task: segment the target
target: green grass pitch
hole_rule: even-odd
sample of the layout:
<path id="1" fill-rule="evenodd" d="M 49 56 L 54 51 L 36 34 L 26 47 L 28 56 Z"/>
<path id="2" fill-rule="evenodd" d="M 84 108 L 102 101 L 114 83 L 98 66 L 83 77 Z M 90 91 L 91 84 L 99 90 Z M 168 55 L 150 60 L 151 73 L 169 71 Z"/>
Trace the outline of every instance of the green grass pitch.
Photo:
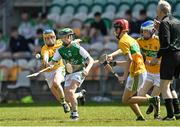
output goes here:
<path id="1" fill-rule="evenodd" d="M 147 115 L 145 115 L 145 113 L 147 107 L 145 106 L 141 106 L 141 108 L 146 119 L 146 121 L 135 121 L 136 117 L 135 116 L 129 107 L 118 103 L 89 103 L 84 106 L 80 106 L 79 109 L 80 119 L 77 121 L 72 121 L 69 117 L 70 114 L 64 114 L 62 107 L 61 107 L 57 104 L 8 104 L 10 105 L 4 104 L 0 104 L 0 126 L 25 126 L 23 125 L 30 126 L 42 126 L 40 125 L 49 126 L 180 126 L 180 120 L 172 121 L 158 121 L 153 119 L 153 114 Z M 161 115 L 164 116 L 166 114 L 164 105 L 161 108 Z"/>

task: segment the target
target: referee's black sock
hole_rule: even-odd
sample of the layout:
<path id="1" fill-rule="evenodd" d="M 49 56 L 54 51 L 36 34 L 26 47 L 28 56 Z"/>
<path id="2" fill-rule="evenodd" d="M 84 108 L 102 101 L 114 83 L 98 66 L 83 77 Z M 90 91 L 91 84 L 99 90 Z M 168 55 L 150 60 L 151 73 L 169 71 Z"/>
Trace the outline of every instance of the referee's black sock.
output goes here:
<path id="1" fill-rule="evenodd" d="M 165 105 L 167 113 L 167 117 L 170 118 L 172 118 L 174 116 L 173 109 L 173 101 L 170 97 L 169 99 L 165 99 Z"/>
<path id="2" fill-rule="evenodd" d="M 174 114 L 176 114 L 180 113 L 179 101 L 178 98 L 173 98 L 173 104 L 174 110 Z"/>

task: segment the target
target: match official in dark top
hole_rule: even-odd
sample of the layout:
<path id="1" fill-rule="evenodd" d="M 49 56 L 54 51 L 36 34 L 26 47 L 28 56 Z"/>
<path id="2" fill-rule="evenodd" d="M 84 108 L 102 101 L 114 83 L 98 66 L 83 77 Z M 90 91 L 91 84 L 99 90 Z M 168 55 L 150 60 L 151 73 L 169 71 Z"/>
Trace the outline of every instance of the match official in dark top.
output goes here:
<path id="1" fill-rule="evenodd" d="M 177 98 L 174 100 L 170 90 L 170 86 L 171 82 L 174 78 L 172 77 L 179 78 L 180 72 L 180 21 L 171 15 L 171 7 L 169 3 L 165 1 L 161 1 L 158 3 L 157 10 L 157 14 L 159 21 L 160 19 L 159 30 L 160 49 L 157 55 L 157 58 L 162 58 L 161 62 L 160 71 L 160 87 L 162 96 L 165 101 L 166 111 L 167 109 L 167 116 L 162 120 L 172 120 L 179 119 L 180 117 L 180 112 L 178 100 Z M 156 62 L 155 58 L 151 63 Z M 173 108 L 173 104 L 175 104 L 174 106 Z"/>

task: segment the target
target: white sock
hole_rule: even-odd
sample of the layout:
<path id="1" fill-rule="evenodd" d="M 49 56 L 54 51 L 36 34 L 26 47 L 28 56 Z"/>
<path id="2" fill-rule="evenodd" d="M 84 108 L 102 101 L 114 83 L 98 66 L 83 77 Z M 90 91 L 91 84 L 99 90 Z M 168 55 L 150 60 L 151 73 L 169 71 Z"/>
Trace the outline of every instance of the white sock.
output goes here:
<path id="1" fill-rule="evenodd" d="M 76 111 L 74 112 L 73 110 L 72 115 L 75 116 L 79 116 L 78 112 Z"/>

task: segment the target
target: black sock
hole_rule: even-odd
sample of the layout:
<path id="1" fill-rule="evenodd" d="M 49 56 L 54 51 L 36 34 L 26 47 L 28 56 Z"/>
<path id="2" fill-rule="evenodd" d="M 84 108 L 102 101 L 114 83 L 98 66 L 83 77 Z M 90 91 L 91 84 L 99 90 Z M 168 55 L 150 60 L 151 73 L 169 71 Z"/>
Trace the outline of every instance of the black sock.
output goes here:
<path id="1" fill-rule="evenodd" d="M 174 114 L 176 114 L 180 113 L 179 100 L 177 98 L 173 98 L 173 104 L 174 110 Z"/>
<path id="2" fill-rule="evenodd" d="M 167 113 L 167 117 L 172 118 L 174 116 L 173 109 L 173 100 L 169 98 L 170 99 L 165 99 L 165 105 Z"/>

